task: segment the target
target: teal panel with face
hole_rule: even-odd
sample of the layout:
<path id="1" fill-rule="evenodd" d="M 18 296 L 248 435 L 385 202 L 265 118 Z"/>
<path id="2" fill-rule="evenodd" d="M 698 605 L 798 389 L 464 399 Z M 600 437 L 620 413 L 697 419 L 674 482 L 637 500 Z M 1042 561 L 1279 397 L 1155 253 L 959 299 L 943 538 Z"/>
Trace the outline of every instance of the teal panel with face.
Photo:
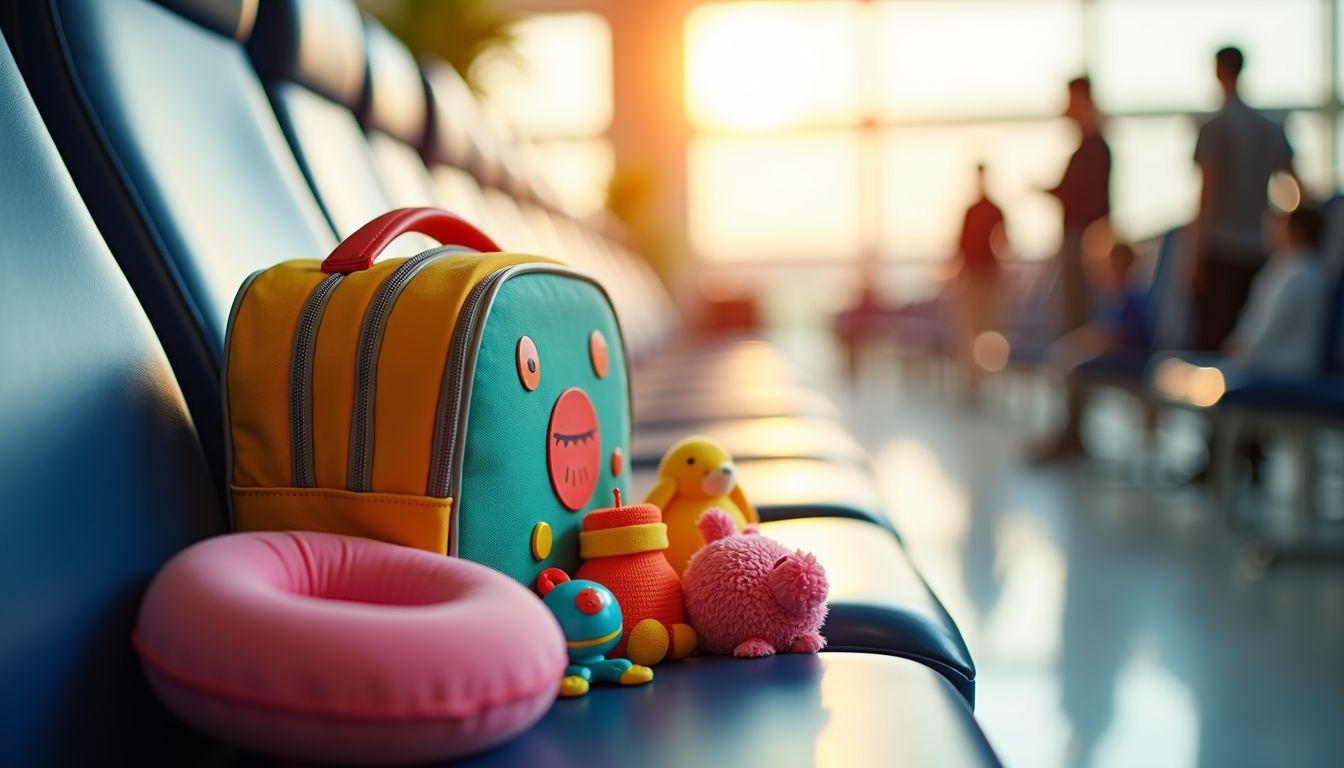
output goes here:
<path id="1" fill-rule="evenodd" d="M 626 358 L 616 320 L 601 290 L 583 279 L 548 273 L 528 273 L 509 278 L 500 288 L 485 325 L 474 374 L 457 517 L 459 556 L 489 565 L 530 586 L 543 568 L 558 567 L 573 575 L 578 565 L 578 535 L 584 513 L 612 505 L 612 488 L 626 492 L 628 466 L 613 474 L 612 449 L 629 456 L 630 422 Z M 531 542 L 535 526 L 542 521 L 552 528 L 552 552 L 542 560 L 535 559 Z M 594 330 L 606 341 L 606 375 L 599 378 L 592 353 Z M 520 341 L 525 335 L 535 347 L 535 357 L 525 344 L 520 355 Z M 529 370 L 527 359 L 540 363 L 536 371 Z"/>

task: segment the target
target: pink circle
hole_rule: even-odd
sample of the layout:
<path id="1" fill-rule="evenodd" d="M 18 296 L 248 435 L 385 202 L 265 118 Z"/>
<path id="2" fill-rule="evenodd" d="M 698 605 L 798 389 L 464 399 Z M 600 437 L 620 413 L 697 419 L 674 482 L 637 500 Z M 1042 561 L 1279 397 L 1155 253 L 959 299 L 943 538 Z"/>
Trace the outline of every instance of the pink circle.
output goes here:
<path id="1" fill-rule="evenodd" d="M 150 683 L 169 707 L 185 720 L 216 737 L 257 750 L 305 760 L 355 762 L 413 762 L 445 760 L 495 746 L 531 726 L 553 703 L 567 659 L 562 631 L 545 604 L 522 585 L 483 565 L 373 540 L 313 532 L 266 532 L 228 535 L 200 542 L 174 557 L 156 577 L 145 596 L 134 639 Z"/>
<path id="2" fill-rule="evenodd" d="M 598 481 L 600 454 L 600 434 L 597 416 L 591 400 L 581 388 L 573 387 L 561 393 L 554 405 L 546 436 L 548 470 L 552 487 L 558 499 L 568 510 L 575 511 L 582 509 L 592 497 Z"/>

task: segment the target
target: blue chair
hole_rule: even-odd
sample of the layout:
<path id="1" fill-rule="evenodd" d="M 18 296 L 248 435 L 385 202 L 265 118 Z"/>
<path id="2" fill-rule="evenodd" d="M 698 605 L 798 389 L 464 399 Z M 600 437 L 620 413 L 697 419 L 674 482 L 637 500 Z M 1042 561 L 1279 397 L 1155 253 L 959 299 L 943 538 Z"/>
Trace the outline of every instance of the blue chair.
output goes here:
<path id="1" fill-rule="evenodd" d="M 1310 522 L 1314 464 L 1309 448 L 1313 436 L 1322 429 L 1344 429 L 1344 269 L 1340 268 L 1338 254 L 1329 250 L 1344 226 L 1339 214 L 1344 212 L 1344 198 L 1335 197 L 1323 206 L 1328 221 L 1323 257 L 1333 268 L 1335 278 L 1327 304 L 1317 375 L 1306 377 L 1290 377 L 1251 372 L 1225 358 L 1214 355 L 1169 354 L 1157 356 L 1150 362 L 1147 378 L 1150 394 L 1163 403 L 1207 412 L 1214 421 L 1214 441 L 1210 458 L 1211 476 L 1219 509 L 1234 523 L 1240 523 L 1235 514 L 1238 446 L 1245 432 L 1269 426 L 1298 439 L 1306 449 L 1301 457 L 1302 483 L 1306 490 L 1295 512 L 1300 523 Z M 1298 549 L 1301 542 L 1277 541 L 1272 548 L 1282 551 Z M 1197 387 L 1182 385 L 1193 376 L 1204 376 L 1204 383 Z"/>
<path id="2" fill-rule="evenodd" d="M 1212 462 L 1216 493 L 1222 508 L 1231 513 L 1237 481 L 1237 448 L 1243 432 L 1269 425 L 1297 437 L 1307 449 L 1300 458 L 1304 491 L 1295 511 L 1299 521 L 1308 522 L 1312 511 L 1311 495 L 1314 488 L 1314 463 L 1310 448 L 1314 436 L 1322 430 L 1344 430 L 1344 270 L 1338 268 L 1326 315 L 1327 324 L 1320 353 L 1320 373 L 1313 377 L 1293 378 L 1260 375 L 1241 370 L 1224 362 L 1218 366 L 1223 375 L 1225 390 L 1213 409 L 1217 424 Z M 1280 542 L 1278 548 L 1283 550 L 1299 548 L 1287 542 Z"/>
<path id="3" fill-rule="evenodd" d="M 96 227 L 0 37 L 0 162 L 10 183 L 0 187 L 0 252 L 9 256 L 0 290 L 0 405 L 5 426 L 0 432 L 0 533 L 7 544 L 0 565 L 0 710 L 0 737 L 6 765 L 253 765 L 266 760 L 234 750 L 180 724 L 151 695 L 132 649 L 131 634 L 141 594 L 157 568 L 183 547 L 226 529 L 225 515 L 174 372 L 139 301 Z M 865 762 L 906 765 L 995 766 L 997 760 L 947 671 L 913 653 L 911 659 L 871 653 L 832 653 L 743 662 L 706 658 L 660 670 L 657 696 L 617 690 L 596 692 L 585 702 L 562 702 L 524 738 L 500 751 L 480 756 L 481 764 L 587 765 L 636 760 L 645 765 L 726 764 L 796 756 L 834 748 Z M 90 5 L 74 0 L 60 10 L 107 10 L 106 25 L 81 34 L 115 36 L 126 31 L 116 13 L 139 14 L 151 30 L 174 30 L 172 12 L 131 1 Z M 232 38 L 200 36 L 202 62 L 244 62 L 236 53 L 213 59 Z M 902 577 L 913 581 L 935 622 L 946 616 L 905 561 Z M 837 643 L 856 648 L 872 638 L 837 636 Z M 894 539 L 864 536 L 863 541 L 895 548 Z M 822 734 L 845 733 L 843 744 L 827 743 Z M 141 60 L 138 51 L 116 58 L 122 65 Z M 961 647 L 916 650 L 964 655 Z M 961 643 L 954 627 L 943 639 Z"/>
<path id="4" fill-rule="evenodd" d="M 203 762 L 220 748 L 179 724 L 156 701 L 142 677 L 130 639 L 142 590 L 161 565 L 184 546 L 225 529 L 225 515 L 172 369 L 146 317 L 85 208 L 28 95 L 4 40 L 0 37 L 0 164 L 7 182 L 0 186 L 0 254 L 4 254 L 5 276 L 0 282 L 0 507 L 0 681 L 0 741 L 5 765 L 182 765 Z"/>
<path id="5" fill-rule="evenodd" d="M 259 4 L 222 0 L 118 0 L 54 0 L 15 7 L 12 22 L 25 38 L 17 57 L 49 131 L 74 172 L 74 182 L 165 348 L 207 449 L 207 467 L 223 467 L 218 366 L 228 311 L 236 287 L 253 270 L 284 259 L 325 254 L 351 212 L 386 206 L 384 181 L 364 130 L 405 158 L 417 137 L 413 125 L 402 125 L 396 105 L 416 94 L 404 52 L 342 0 L 274 0 Z M 975 670 L 955 625 L 911 567 L 912 577 L 895 583 L 858 569 L 850 581 L 876 589 L 849 591 L 855 611 L 835 611 L 829 630 L 847 646 L 914 658 L 942 673 L 970 701 Z M 886 527 L 873 484 L 852 466 L 814 460 L 810 496 L 789 495 L 789 509 L 827 513 L 836 505 L 879 522 L 863 529 L 888 560 L 910 565 L 897 540 Z M 754 463 L 757 473 L 797 481 L 801 463 L 779 459 Z M 350 148 L 348 168 L 336 168 L 347 156 L 332 158 L 325 140 Z M 853 530 L 850 521 L 808 523 L 823 531 Z M 338 174 L 358 175 L 359 189 L 331 182 Z M 216 486 L 209 502 L 222 509 L 222 487 Z M 836 583 L 851 559 L 837 558 Z M 361 127 L 354 110 L 363 105 L 366 123 Z M 366 59 L 369 35 L 379 42 Z M 846 482 L 831 485 L 838 472 Z"/>
<path id="6" fill-rule="evenodd" d="M 1077 366 L 1072 373 L 1086 385 L 1104 385 L 1120 388 L 1142 397 L 1149 395 L 1148 381 L 1154 356 L 1163 350 L 1178 349 L 1186 346 L 1189 325 L 1188 302 L 1180 286 L 1181 262 L 1183 254 L 1184 228 L 1176 228 L 1162 235 L 1144 302 L 1144 307 L 1149 343 L 1146 348 L 1120 351 L 1099 356 Z"/>
<path id="7" fill-rule="evenodd" d="M 1019 366 L 1035 366 L 1044 363 L 1047 349 L 1060 336 L 1058 304 L 1059 276 L 1056 262 L 1052 260 L 1030 266 L 1020 274 L 1021 292 L 1001 308 L 1001 327 L 1010 349 L 1010 362 Z"/>

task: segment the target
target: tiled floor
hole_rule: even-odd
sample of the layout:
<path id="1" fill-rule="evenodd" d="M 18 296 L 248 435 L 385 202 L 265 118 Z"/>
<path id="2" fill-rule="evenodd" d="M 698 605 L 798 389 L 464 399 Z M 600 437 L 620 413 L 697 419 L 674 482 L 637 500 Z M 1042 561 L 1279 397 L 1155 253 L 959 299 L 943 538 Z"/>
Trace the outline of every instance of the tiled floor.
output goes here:
<path id="1" fill-rule="evenodd" d="M 891 360 L 879 360 L 845 397 L 852 427 L 873 455 L 886 499 L 915 559 L 964 632 L 979 668 L 977 716 L 1009 768 L 1068 766 L 1344 766 L 1344 563 L 1288 563 L 1259 574 L 1245 567 L 1238 540 L 1213 518 L 1207 497 L 1197 489 L 1145 487 L 1100 461 L 1037 468 L 1022 461 L 1031 404 L 996 402 L 973 410 L 897 376 Z M 828 360 L 831 356 L 815 338 L 799 359 Z"/>

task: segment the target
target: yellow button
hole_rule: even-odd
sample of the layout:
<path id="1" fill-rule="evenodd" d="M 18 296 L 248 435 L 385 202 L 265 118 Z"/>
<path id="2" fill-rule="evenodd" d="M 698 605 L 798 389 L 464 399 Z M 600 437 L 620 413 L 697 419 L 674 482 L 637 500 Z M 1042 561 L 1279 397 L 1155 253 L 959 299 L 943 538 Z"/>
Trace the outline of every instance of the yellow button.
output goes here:
<path id="1" fill-rule="evenodd" d="M 534 559 L 540 561 L 548 557 L 552 549 L 553 539 L 551 527 L 545 522 L 539 522 L 534 526 L 531 537 L 531 548 Z"/>

